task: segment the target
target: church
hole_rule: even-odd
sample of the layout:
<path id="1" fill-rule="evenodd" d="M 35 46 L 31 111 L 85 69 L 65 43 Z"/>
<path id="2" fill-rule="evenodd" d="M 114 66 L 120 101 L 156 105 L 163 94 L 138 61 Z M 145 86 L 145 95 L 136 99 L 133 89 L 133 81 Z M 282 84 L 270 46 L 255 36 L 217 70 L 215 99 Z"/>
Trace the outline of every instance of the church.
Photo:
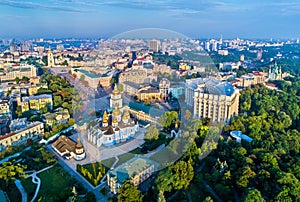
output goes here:
<path id="1" fill-rule="evenodd" d="M 105 110 L 101 121 L 97 122 L 95 126 L 88 128 L 88 141 L 100 148 L 101 145 L 110 146 L 121 142 L 125 142 L 131 138 L 135 136 L 136 132 L 139 130 L 139 126 L 138 122 L 131 117 L 129 111 L 123 108 L 122 99 L 122 95 L 118 90 L 116 84 L 110 98 L 110 108 L 113 109 L 111 114 L 106 112 Z"/>
<path id="2" fill-rule="evenodd" d="M 268 74 L 268 79 L 273 80 L 282 80 L 283 78 L 281 67 L 278 67 L 277 63 L 276 62 L 272 69 L 270 66 Z"/>

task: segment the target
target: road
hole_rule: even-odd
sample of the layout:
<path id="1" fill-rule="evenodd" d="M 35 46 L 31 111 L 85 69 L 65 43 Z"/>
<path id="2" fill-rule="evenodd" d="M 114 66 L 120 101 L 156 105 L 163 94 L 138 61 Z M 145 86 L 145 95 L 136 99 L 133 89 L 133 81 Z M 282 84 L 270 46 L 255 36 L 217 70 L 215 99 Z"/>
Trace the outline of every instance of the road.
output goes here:
<path id="1" fill-rule="evenodd" d="M 124 143 L 119 144 L 115 146 L 107 147 L 101 146 L 103 147 L 98 148 L 91 144 L 82 137 L 82 143 L 86 149 L 86 153 L 87 157 L 83 160 L 79 162 L 73 159 L 67 160 L 57 154 L 50 145 L 46 146 L 48 150 L 52 153 L 54 153 L 60 165 L 73 177 L 78 181 L 82 183 L 82 184 L 88 191 L 92 191 L 95 194 L 97 202 L 108 201 L 109 197 L 113 196 L 110 192 L 104 197 L 100 192 L 101 188 L 106 185 L 104 178 L 101 180 L 101 184 L 96 187 L 92 186 L 85 178 L 76 171 L 76 165 L 79 164 L 83 165 L 94 162 L 99 162 L 99 161 L 114 157 L 117 158 L 113 165 L 114 167 L 118 161 L 118 156 L 122 154 L 127 153 L 143 144 L 144 142 L 143 136 L 146 130 L 144 129 L 140 129 L 136 136 L 130 140 Z M 74 134 L 69 138 L 76 140 L 78 135 L 79 134 Z"/>
<path id="2" fill-rule="evenodd" d="M 90 191 L 94 193 L 96 198 L 96 201 L 99 202 L 104 202 L 108 201 L 108 196 L 104 196 L 100 193 L 100 189 L 104 186 L 106 182 L 104 182 L 97 187 L 96 188 L 89 183 L 85 178 L 78 173 L 76 171 L 76 167 L 75 165 L 75 171 L 73 166 L 73 168 L 69 167 L 69 166 L 63 158 L 58 155 L 56 155 L 58 161 L 61 166 L 74 178 L 83 185 L 84 188 L 88 191 Z M 50 145 L 47 145 L 47 149 L 51 152 L 55 154 L 56 154 L 53 150 Z"/>

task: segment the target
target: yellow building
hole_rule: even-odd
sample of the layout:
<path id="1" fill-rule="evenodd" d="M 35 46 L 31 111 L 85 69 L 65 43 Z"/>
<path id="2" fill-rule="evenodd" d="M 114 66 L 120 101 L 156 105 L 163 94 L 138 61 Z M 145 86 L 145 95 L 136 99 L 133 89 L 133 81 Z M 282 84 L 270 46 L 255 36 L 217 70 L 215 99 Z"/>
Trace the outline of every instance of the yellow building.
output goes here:
<path id="1" fill-rule="evenodd" d="M 18 105 L 21 106 L 21 111 L 24 112 L 30 110 L 39 110 L 44 107 L 49 107 L 51 111 L 53 107 L 53 103 L 52 96 L 51 94 L 42 94 L 44 95 L 31 96 L 27 97 L 23 97 L 21 101 L 18 102 Z"/>
<path id="2" fill-rule="evenodd" d="M 43 115 L 44 117 L 44 119 L 47 125 L 52 126 L 55 121 L 58 124 L 64 124 L 68 123 L 69 118 L 70 120 L 70 115 L 68 109 L 58 108 L 52 113 L 49 112 Z"/>
<path id="3" fill-rule="evenodd" d="M 191 69 L 190 65 L 184 64 L 186 63 L 181 63 L 179 66 L 179 70 L 183 70 L 186 71 Z"/>
<path id="4" fill-rule="evenodd" d="M 154 88 L 149 86 L 139 89 L 137 94 L 138 98 L 142 101 L 149 100 L 149 101 L 156 100 L 161 100 L 162 96 L 162 94 L 159 89 Z"/>

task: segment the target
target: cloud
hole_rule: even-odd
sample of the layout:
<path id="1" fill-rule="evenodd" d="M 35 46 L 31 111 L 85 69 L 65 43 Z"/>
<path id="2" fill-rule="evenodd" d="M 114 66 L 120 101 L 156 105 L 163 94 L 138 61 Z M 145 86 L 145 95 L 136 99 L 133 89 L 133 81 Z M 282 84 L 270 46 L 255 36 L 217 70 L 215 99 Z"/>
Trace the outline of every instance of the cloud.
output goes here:
<path id="1" fill-rule="evenodd" d="M 9 7 L 28 9 L 42 9 L 59 11 L 70 12 L 89 12 L 90 10 L 83 9 L 81 8 L 69 7 L 57 5 L 48 5 L 26 1 L 21 1 L 23 2 L 18 1 L 8 0 L 1 0 L 0 3 L 0 5 L 11 6 Z"/>

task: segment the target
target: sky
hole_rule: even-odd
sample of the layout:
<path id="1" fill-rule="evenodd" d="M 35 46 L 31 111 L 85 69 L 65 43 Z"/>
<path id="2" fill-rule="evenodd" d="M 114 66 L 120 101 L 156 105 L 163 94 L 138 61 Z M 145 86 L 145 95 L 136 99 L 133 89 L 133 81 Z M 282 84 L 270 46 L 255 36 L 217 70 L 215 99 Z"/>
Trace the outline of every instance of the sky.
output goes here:
<path id="1" fill-rule="evenodd" d="M 222 34 L 224 38 L 262 38 L 266 39 L 273 38 L 300 38 L 300 0 L 224 0 L 136 0 L 50 0 L 46 1 L 40 0 L 0 0 L 0 38 L 68 38 L 72 37 L 85 38 L 93 38 L 112 37 L 118 34 L 135 29 L 146 28 L 158 28 L 169 29 L 183 34 L 192 38 L 214 38 L 218 37 Z"/>

